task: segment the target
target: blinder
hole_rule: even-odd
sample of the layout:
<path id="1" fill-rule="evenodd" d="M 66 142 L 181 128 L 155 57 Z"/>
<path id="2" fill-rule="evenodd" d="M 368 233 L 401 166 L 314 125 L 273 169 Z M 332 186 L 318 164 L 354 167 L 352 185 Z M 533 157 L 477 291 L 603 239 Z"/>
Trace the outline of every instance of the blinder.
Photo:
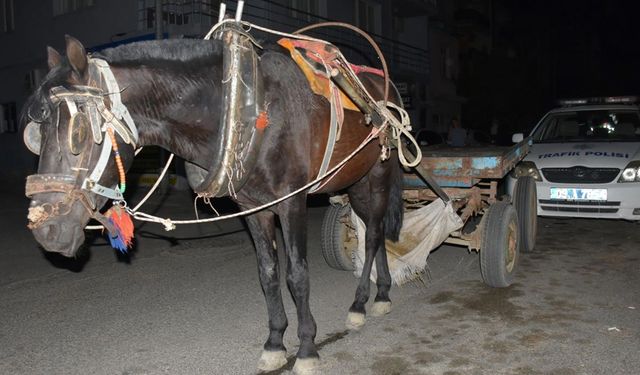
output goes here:
<path id="1" fill-rule="evenodd" d="M 24 130 L 23 136 L 23 140 L 28 150 L 37 155 L 40 155 L 41 141 L 41 124 L 34 121 L 30 121 L 26 126 Z"/>
<path id="2" fill-rule="evenodd" d="M 77 155 L 84 149 L 85 145 L 85 141 L 87 138 L 87 134 L 90 130 L 89 118 L 82 112 L 78 112 L 72 116 L 69 125 L 68 132 L 68 136 L 69 148 L 72 154 Z"/>
<path id="3" fill-rule="evenodd" d="M 103 114 L 101 110 L 108 111 L 104 105 L 104 98 L 100 91 L 94 88 L 84 86 L 80 86 L 82 92 L 76 92 L 70 91 L 62 87 L 56 87 L 51 90 L 51 99 L 54 104 L 58 106 L 62 103 L 65 103 L 68 109 L 70 117 L 68 129 L 68 141 L 69 149 L 73 155 L 79 155 L 85 147 L 84 143 L 87 138 L 87 133 L 92 132 L 93 141 L 97 144 L 101 144 L 103 137 Z M 39 155 L 40 153 L 42 138 L 42 125 L 47 119 L 46 117 L 40 120 L 33 119 L 26 125 L 23 135 L 24 142 L 28 149 L 34 154 Z M 128 133 L 123 138 L 125 142 L 130 143 L 130 138 Z M 123 132 L 119 129 L 118 133 Z"/>

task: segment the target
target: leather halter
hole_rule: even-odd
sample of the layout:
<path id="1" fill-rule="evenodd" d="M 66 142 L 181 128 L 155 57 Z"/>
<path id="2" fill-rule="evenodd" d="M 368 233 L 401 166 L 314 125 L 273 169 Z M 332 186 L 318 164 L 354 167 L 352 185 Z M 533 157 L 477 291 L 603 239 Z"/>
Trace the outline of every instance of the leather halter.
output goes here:
<path id="1" fill-rule="evenodd" d="M 92 58 L 89 61 L 89 82 L 98 86 L 74 86 L 72 90 L 60 86 L 52 88 L 50 92 L 50 100 L 57 106 L 65 103 L 71 119 L 81 109 L 89 119 L 92 136 L 91 150 L 82 153 L 78 165 L 72 168 L 76 175 L 60 174 L 35 174 L 27 177 L 25 193 L 30 198 L 36 194 L 47 193 L 65 193 L 63 199 L 52 204 L 47 203 L 29 208 L 29 229 L 35 229 L 51 218 L 69 213 L 75 201 L 79 201 L 86 208 L 90 215 L 111 230 L 112 226 L 104 216 L 98 212 L 95 202 L 89 194 L 94 193 L 120 202 L 124 199 L 117 187 L 106 187 L 99 184 L 100 180 L 111 157 L 113 144 L 110 137 L 105 134 L 111 128 L 123 141 L 135 148 L 138 138 L 137 129 L 126 107 L 122 104 L 118 85 L 106 61 Z M 79 177 L 80 171 L 88 170 L 89 157 L 94 145 L 101 145 L 101 151 L 98 161 L 86 178 L 81 181 Z"/>

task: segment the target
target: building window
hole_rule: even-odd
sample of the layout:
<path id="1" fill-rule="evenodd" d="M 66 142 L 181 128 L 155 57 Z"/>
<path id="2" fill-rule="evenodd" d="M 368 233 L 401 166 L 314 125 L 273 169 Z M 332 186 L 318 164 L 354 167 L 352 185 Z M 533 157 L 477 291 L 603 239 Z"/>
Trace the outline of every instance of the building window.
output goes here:
<path id="1" fill-rule="evenodd" d="M 14 0 L 0 0 L 0 20 L 2 28 L 1 30 L 3 33 L 7 33 L 13 31 L 15 27 L 14 10 Z"/>
<path id="2" fill-rule="evenodd" d="M 213 16 L 217 12 L 220 1 L 216 0 L 203 0 L 199 1 L 189 0 L 176 0 L 168 1 L 164 0 L 162 6 L 162 17 L 163 25 L 184 25 L 192 23 L 210 23 L 214 20 Z M 138 0 L 138 28 L 142 30 L 155 28 L 156 24 L 156 4 L 155 0 Z"/>
<path id="3" fill-rule="evenodd" d="M 57 16 L 74 12 L 95 5 L 95 0 L 53 0 L 53 15 Z"/>
<path id="4" fill-rule="evenodd" d="M 17 121 L 16 102 L 11 102 L 7 103 L 0 104 L 0 133 L 13 133 L 17 132 Z"/>
<path id="5" fill-rule="evenodd" d="M 380 34 L 381 32 L 381 25 L 380 21 L 381 17 L 381 7 L 378 3 L 368 0 L 356 0 L 356 23 L 358 27 L 366 31 L 373 33 Z"/>
<path id="6" fill-rule="evenodd" d="M 319 0 L 288 0 L 288 5 L 290 9 L 290 15 L 291 17 L 310 22 L 315 21 L 319 12 Z"/>

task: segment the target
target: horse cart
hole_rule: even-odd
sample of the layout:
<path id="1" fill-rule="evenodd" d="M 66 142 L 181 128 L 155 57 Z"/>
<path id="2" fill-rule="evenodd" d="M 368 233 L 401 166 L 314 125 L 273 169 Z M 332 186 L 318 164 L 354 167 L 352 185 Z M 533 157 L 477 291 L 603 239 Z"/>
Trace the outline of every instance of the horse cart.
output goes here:
<path id="1" fill-rule="evenodd" d="M 445 234 L 444 243 L 465 246 L 471 251 L 479 252 L 482 279 L 488 285 L 494 287 L 506 287 L 512 284 L 521 252 L 531 251 L 535 245 L 537 223 L 536 208 L 536 189 L 534 180 L 530 177 L 519 177 L 513 197 L 500 197 L 498 184 L 529 151 L 528 139 L 509 147 L 455 148 L 439 145 L 424 148 L 420 166 L 430 172 L 438 186 L 431 188 L 417 174 L 405 172 L 403 197 L 405 204 L 405 216 L 440 199 L 437 190 L 445 192 L 444 198 L 449 198 L 452 210 L 459 217 L 461 225 L 454 226 L 455 230 Z M 326 213 L 322 224 L 322 250 L 324 258 L 332 268 L 343 270 L 354 270 L 358 241 L 357 226 L 346 201 L 339 197 L 333 197 L 331 206 Z M 401 258 L 415 250 L 411 244 L 394 244 L 387 241 L 387 254 L 390 259 Z M 427 232 L 432 230 L 442 218 L 437 218 L 423 225 L 417 232 Z M 442 242 L 432 245 L 421 254 L 424 263 L 429 252 Z M 416 237 L 414 233 L 401 236 L 400 242 Z"/>

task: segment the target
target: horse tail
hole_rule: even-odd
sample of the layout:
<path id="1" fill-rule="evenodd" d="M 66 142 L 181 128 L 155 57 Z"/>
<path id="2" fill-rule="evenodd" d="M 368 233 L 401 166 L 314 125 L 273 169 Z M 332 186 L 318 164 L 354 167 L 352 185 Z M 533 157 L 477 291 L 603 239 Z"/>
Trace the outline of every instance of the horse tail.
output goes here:
<path id="1" fill-rule="evenodd" d="M 387 208 L 383 221 L 385 230 L 385 238 L 395 242 L 398 241 L 403 222 L 404 210 L 404 203 L 402 198 L 403 192 L 403 174 L 397 157 L 393 157 L 386 162 L 391 164 L 389 168 L 392 168 L 390 178 L 391 179 L 389 193 Z"/>

